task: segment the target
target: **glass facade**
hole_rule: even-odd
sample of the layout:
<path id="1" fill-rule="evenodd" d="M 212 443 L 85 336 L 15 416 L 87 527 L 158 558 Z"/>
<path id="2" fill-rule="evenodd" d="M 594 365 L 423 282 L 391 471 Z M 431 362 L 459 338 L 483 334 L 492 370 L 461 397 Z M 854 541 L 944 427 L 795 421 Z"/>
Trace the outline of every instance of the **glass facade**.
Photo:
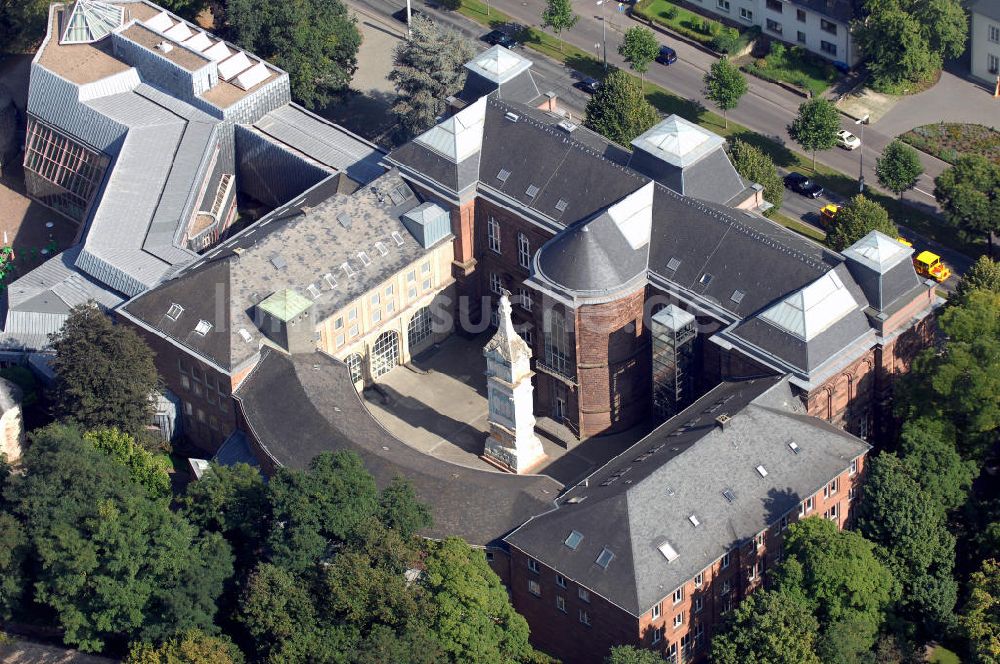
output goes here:
<path id="1" fill-rule="evenodd" d="M 103 178 L 109 161 L 105 155 L 87 148 L 61 133 L 29 117 L 24 160 L 26 186 L 30 195 L 45 205 L 80 223 L 85 218 Z"/>

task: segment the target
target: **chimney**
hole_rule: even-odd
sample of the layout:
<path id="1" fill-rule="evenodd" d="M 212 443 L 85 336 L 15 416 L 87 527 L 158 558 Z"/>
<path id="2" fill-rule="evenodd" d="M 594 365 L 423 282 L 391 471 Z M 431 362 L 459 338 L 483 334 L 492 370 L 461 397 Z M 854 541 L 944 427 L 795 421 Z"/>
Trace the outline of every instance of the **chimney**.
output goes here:
<path id="1" fill-rule="evenodd" d="M 726 430 L 729 425 L 731 421 L 731 417 L 727 414 L 723 413 L 716 417 L 716 423 L 720 430 Z"/>

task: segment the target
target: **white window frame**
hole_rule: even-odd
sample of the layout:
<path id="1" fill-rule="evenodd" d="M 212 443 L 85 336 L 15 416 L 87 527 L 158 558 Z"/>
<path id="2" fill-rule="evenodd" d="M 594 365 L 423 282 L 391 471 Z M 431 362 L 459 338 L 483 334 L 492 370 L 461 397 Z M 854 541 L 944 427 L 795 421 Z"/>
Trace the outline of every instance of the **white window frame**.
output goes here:
<path id="1" fill-rule="evenodd" d="M 529 289 L 519 286 L 518 291 L 520 298 L 520 304 L 523 309 L 528 312 L 532 311 L 533 302 L 531 293 Z"/>
<path id="2" fill-rule="evenodd" d="M 662 602 L 658 602 L 658 603 L 654 605 L 651 611 L 651 619 L 654 620 L 658 619 L 661 615 L 661 610 Z"/>
<path id="3" fill-rule="evenodd" d="M 565 597 L 557 595 L 556 598 L 556 609 L 562 612 L 565 613 L 567 612 Z"/>
<path id="4" fill-rule="evenodd" d="M 539 563 L 536 559 L 528 557 L 527 566 L 529 570 L 537 574 L 540 572 Z"/>
<path id="5" fill-rule="evenodd" d="M 717 8 L 722 10 L 726 12 L 729 12 L 731 8 L 729 0 L 717 0 L 716 5 Z"/>
<path id="6" fill-rule="evenodd" d="M 589 591 L 583 588 L 578 588 L 578 597 L 580 600 L 589 604 L 590 602 L 590 595 Z"/>
<path id="7" fill-rule="evenodd" d="M 676 589 L 673 594 L 673 605 L 676 605 L 682 602 L 684 598 L 684 590 L 683 586 Z"/>
<path id="8" fill-rule="evenodd" d="M 753 20 L 753 11 L 744 7 L 740 7 L 740 18 L 744 20 L 752 22 Z"/>
<path id="9" fill-rule="evenodd" d="M 556 576 L 556 584 L 562 588 L 566 588 L 567 586 L 565 577 L 561 574 L 557 573 Z"/>
<path id="10" fill-rule="evenodd" d="M 704 604 L 702 597 L 699 596 L 694 598 L 693 603 L 693 613 L 699 613 L 703 610 Z"/>
<path id="11" fill-rule="evenodd" d="M 529 592 L 537 597 L 541 597 L 541 590 L 540 583 L 535 579 L 528 579 L 527 583 Z"/>
<path id="12" fill-rule="evenodd" d="M 591 626 L 592 622 L 588 611 L 584 609 L 579 609 L 579 622 L 584 625 Z"/>
<path id="13" fill-rule="evenodd" d="M 501 254 L 500 231 L 500 226 L 498 221 L 492 215 L 488 217 L 487 228 L 487 232 L 488 248 L 495 253 Z"/>
<path id="14" fill-rule="evenodd" d="M 726 569 L 730 566 L 731 562 L 731 552 L 727 552 L 721 557 L 720 562 L 720 569 Z"/>
<path id="15" fill-rule="evenodd" d="M 490 290 L 495 294 L 500 295 L 502 294 L 503 286 L 503 280 L 501 276 L 495 272 L 489 272 L 489 278 Z"/>
<path id="16" fill-rule="evenodd" d="M 1000 25 L 988 25 L 988 37 L 989 41 L 996 43 L 1000 43 Z"/>
<path id="17" fill-rule="evenodd" d="M 694 576 L 694 584 L 695 588 L 702 588 L 704 581 L 704 572 L 700 572 Z"/>
<path id="18" fill-rule="evenodd" d="M 529 238 L 523 233 L 518 232 L 518 261 L 521 268 L 530 269 L 531 255 Z"/>
<path id="19" fill-rule="evenodd" d="M 664 625 L 659 627 L 654 627 L 652 635 L 652 644 L 658 644 L 663 638 L 665 631 Z"/>
<path id="20" fill-rule="evenodd" d="M 858 459 L 853 459 L 850 464 L 850 468 L 849 473 L 852 476 L 856 475 L 858 471 Z"/>
<path id="21" fill-rule="evenodd" d="M 684 613 L 685 612 L 681 611 L 674 615 L 672 623 L 675 630 L 683 626 L 684 622 Z"/>

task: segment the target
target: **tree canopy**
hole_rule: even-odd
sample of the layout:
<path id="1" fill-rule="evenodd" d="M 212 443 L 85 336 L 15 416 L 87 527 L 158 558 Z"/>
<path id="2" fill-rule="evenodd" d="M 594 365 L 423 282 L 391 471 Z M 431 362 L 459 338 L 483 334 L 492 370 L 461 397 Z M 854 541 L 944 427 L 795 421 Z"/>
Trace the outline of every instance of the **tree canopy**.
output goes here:
<path id="1" fill-rule="evenodd" d="M 784 191 L 784 184 L 771 157 L 754 145 L 736 138 L 732 143 L 730 152 L 733 164 L 738 173 L 745 179 L 763 185 L 763 198 L 777 209 L 781 207 Z"/>
<path id="2" fill-rule="evenodd" d="M 622 145 L 629 145 L 632 140 L 644 132 L 659 121 L 659 115 L 656 110 L 645 98 L 636 82 L 625 72 L 617 70 L 608 75 L 601 86 L 588 102 L 586 109 L 585 126 Z"/>
<path id="3" fill-rule="evenodd" d="M 815 171 L 816 151 L 832 149 L 836 145 L 837 133 L 840 128 L 840 120 L 839 113 L 834 105 L 823 97 L 815 97 L 800 105 L 797 116 L 788 128 L 789 135 L 804 149 L 813 153 L 813 168 Z"/>
<path id="4" fill-rule="evenodd" d="M 1000 231 L 1000 166 L 977 154 L 960 156 L 955 163 L 935 179 L 934 195 L 948 223 L 956 227 L 964 237 L 985 236 L 992 251 L 992 234 Z"/>
<path id="5" fill-rule="evenodd" d="M 976 290 L 982 290 L 994 293 L 1000 294 L 1000 264 L 986 256 L 980 256 L 967 271 L 963 274 L 959 283 L 949 299 L 950 304 L 957 305 L 966 303 L 970 293 Z"/>
<path id="6" fill-rule="evenodd" d="M 411 135 L 421 133 L 434 125 L 437 118 L 445 112 L 445 98 L 459 92 L 465 83 L 467 69 L 463 65 L 477 53 L 472 44 L 460 34 L 426 18 L 418 16 L 412 19 L 410 37 L 398 43 L 393 52 L 393 68 L 388 77 L 396 88 L 397 96 L 393 110 L 406 132 Z"/>
<path id="7" fill-rule="evenodd" d="M 895 139 L 886 146 L 876 163 L 876 173 L 878 180 L 881 185 L 901 198 L 904 192 L 914 187 L 923 171 L 919 156 L 916 150 L 898 139 Z"/>
<path id="8" fill-rule="evenodd" d="M 127 468 L 133 481 L 146 489 L 151 497 L 157 499 L 168 499 L 171 494 L 170 479 L 165 464 L 167 463 L 164 458 L 155 456 L 137 444 L 134 437 L 115 428 L 104 428 L 84 433 L 84 439 L 99 450 Z"/>
<path id="9" fill-rule="evenodd" d="M 723 57 L 712 64 L 708 72 L 704 75 L 705 96 L 723 111 L 726 129 L 728 126 L 728 111 L 736 108 L 740 99 L 749 91 L 749 84 L 745 76 L 740 70 L 738 66 L 730 62 L 727 57 Z"/>
<path id="10" fill-rule="evenodd" d="M 747 662 L 757 662 L 761 664 L 820 664 L 820 660 L 814 651 L 819 625 L 809 606 L 800 598 L 788 593 L 761 590 L 750 595 L 743 600 L 713 638 L 711 645 L 712 662 L 716 664 L 743 664 Z"/>
<path id="11" fill-rule="evenodd" d="M 837 251 L 842 251 L 862 238 L 873 230 L 877 230 L 893 238 L 899 237 L 899 233 L 895 224 L 891 221 L 885 208 L 875 201 L 859 193 L 840 208 L 833 223 L 832 228 L 828 231 L 826 241 L 829 246 Z"/>
<path id="12" fill-rule="evenodd" d="M 190 629 L 181 634 L 167 639 L 157 646 L 144 642 L 138 642 L 131 645 L 125 664 L 243 664 L 244 656 L 228 637 L 211 636 L 200 630 Z"/>
<path id="13" fill-rule="evenodd" d="M 611 647 L 609 653 L 605 658 L 605 664 L 662 664 L 663 658 L 656 653 L 650 650 L 627 645 Z"/>
<path id="14" fill-rule="evenodd" d="M 347 88 L 357 68 L 357 52 L 362 41 L 355 20 L 340 0 L 300 0 L 281 2 L 260 2 L 256 0 L 225 0 L 227 24 L 230 38 L 241 47 L 251 51 L 288 72 L 293 98 L 310 109 L 321 109 L 331 101 L 334 94 Z"/>
<path id="15" fill-rule="evenodd" d="M 974 661 L 980 664 L 1000 664 L 1000 563 L 992 559 L 984 560 L 980 569 L 971 575 L 969 597 L 963 611 L 962 624 L 968 635 L 971 645 Z"/>
<path id="16" fill-rule="evenodd" d="M 571 0 L 546 0 L 546 5 L 541 14 L 542 26 L 550 28 L 559 36 L 562 31 L 570 29 L 575 26 L 579 19 L 579 16 L 573 12 Z M 559 44 L 560 52 L 564 49 L 560 39 Z"/>
<path id="17" fill-rule="evenodd" d="M 640 75 L 640 81 L 644 73 L 648 70 L 648 65 L 658 56 L 660 45 L 655 35 L 650 29 L 643 26 L 632 26 L 625 32 L 617 52 L 629 63 L 631 69 Z"/>
<path id="18" fill-rule="evenodd" d="M 44 37 L 50 4 L 49 0 L 0 0 L 0 53 L 15 53 L 27 51 Z"/>
<path id="19" fill-rule="evenodd" d="M 153 353 L 141 338 L 130 329 L 115 324 L 93 303 L 78 306 L 72 309 L 60 332 L 52 336 L 53 359 L 52 366 L 57 378 L 54 400 L 55 414 L 88 429 L 95 429 L 116 427 L 134 436 L 143 435 L 152 417 L 151 396 L 158 386 L 159 379 L 153 360 Z"/>

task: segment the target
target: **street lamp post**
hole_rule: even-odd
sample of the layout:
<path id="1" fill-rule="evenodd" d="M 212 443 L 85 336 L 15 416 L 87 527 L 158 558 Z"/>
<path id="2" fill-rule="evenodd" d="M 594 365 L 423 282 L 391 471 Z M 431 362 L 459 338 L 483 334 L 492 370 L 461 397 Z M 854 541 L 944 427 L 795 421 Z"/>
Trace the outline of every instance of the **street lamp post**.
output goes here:
<path id="1" fill-rule="evenodd" d="M 605 73 L 608 68 L 606 40 L 606 23 L 605 4 L 606 0 L 596 0 L 597 5 L 601 6 L 602 12 L 601 20 L 602 24 L 602 33 L 603 55 Z"/>
<path id="2" fill-rule="evenodd" d="M 408 38 L 412 37 L 411 26 L 411 0 L 406 0 L 406 13 L 407 35 Z"/>
<path id="3" fill-rule="evenodd" d="M 859 146 L 860 150 L 859 180 L 859 194 L 864 192 L 865 183 L 863 170 L 864 142 L 864 126 L 869 123 L 870 115 L 866 113 L 864 116 L 854 123 L 861 126 L 861 135 L 860 137 L 861 145 Z"/>

